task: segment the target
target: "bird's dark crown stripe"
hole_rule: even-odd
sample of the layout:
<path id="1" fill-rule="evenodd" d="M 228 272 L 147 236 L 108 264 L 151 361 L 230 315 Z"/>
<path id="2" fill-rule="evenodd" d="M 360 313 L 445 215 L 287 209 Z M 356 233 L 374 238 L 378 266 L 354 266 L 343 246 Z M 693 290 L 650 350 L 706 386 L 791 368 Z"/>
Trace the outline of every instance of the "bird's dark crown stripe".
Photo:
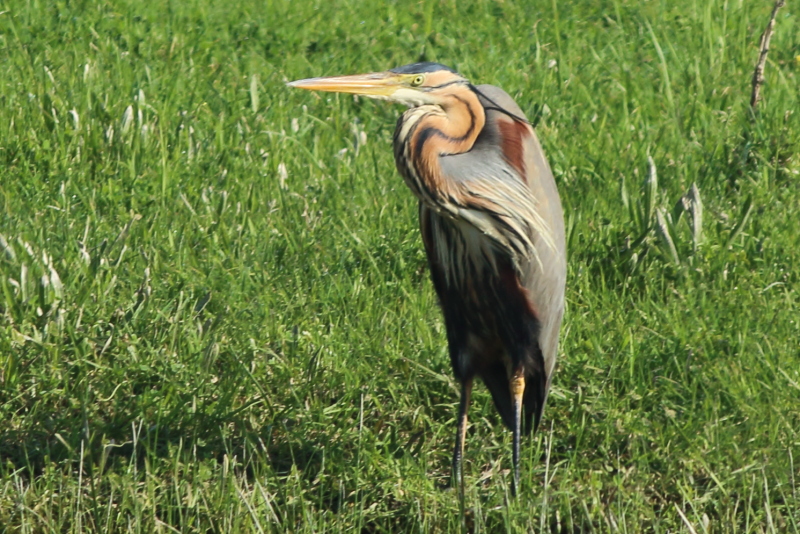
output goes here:
<path id="1" fill-rule="evenodd" d="M 416 63 L 405 65 L 391 69 L 390 72 L 398 74 L 413 74 L 435 72 L 444 70 L 449 72 L 456 73 L 453 69 L 441 64 L 433 62 L 419 62 L 421 63 Z"/>

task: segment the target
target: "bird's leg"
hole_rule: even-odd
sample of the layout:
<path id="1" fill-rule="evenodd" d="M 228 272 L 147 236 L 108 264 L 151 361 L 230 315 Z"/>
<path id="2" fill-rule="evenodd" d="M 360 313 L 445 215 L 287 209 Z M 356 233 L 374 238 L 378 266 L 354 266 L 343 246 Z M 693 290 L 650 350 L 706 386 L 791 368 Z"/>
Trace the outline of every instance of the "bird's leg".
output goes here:
<path id="1" fill-rule="evenodd" d="M 513 476 L 512 495 L 516 496 L 519 491 L 520 467 L 520 447 L 521 421 L 523 397 L 525 389 L 525 378 L 522 368 L 518 368 L 514 373 L 510 381 L 510 389 L 512 394 L 513 412 L 513 468 L 514 472 Z"/>
<path id="2" fill-rule="evenodd" d="M 467 424 L 467 413 L 471 395 L 472 383 L 472 378 L 468 378 L 462 383 L 458 417 L 456 441 L 453 457 L 452 470 L 452 475 L 453 483 L 457 486 L 462 503 L 464 496 L 464 486 L 463 479 L 462 462 Z"/>

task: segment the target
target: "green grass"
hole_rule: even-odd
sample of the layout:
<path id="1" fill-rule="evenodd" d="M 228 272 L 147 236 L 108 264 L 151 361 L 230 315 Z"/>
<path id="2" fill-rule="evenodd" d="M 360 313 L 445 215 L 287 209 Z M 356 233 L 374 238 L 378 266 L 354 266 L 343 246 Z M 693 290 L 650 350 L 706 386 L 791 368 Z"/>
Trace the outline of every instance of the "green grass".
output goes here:
<path id="1" fill-rule="evenodd" d="M 560 188 L 568 226 L 569 275 L 560 362 L 540 434 L 524 443 L 522 496 L 509 500 L 510 442 L 483 387 L 476 388 L 466 453 L 468 523 L 475 532 L 599 532 L 800 533 L 800 231 L 800 20 L 792 2 L 778 16 L 759 113 L 749 112 L 750 78 L 772 3 L 736 0 L 492 2 L 450 0 L 388 3 L 188 0 L 184 2 L 0 1 L 0 456 L 0 524 L 8 532 L 454 532 L 460 524 L 457 496 L 441 487 L 448 481 L 457 392 L 449 367 L 445 338 L 416 224 L 416 204 L 394 169 L 390 143 L 398 108 L 370 101 L 289 90 L 283 82 L 303 77 L 379 70 L 422 59 L 444 61 L 477 82 L 502 85 L 536 123 Z"/>

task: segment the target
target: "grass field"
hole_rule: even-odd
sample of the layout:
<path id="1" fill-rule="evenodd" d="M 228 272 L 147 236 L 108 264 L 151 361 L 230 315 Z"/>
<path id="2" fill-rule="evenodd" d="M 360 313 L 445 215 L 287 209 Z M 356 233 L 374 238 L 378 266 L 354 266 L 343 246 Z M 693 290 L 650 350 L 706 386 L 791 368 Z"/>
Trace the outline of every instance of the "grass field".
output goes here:
<path id="1" fill-rule="evenodd" d="M 778 14 L 759 113 L 749 112 L 750 79 L 772 2 L 735 0 L 398 1 L 389 3 L 189 0 L 178 2 L 0 0 L 0 526 L 4 532 L 455 532 L 461 527 L 457 497 L 446 489 L 458 392 L 449 368 L 444 332 L 416 224 L 416 203 L 395 171 L 390 145 L 398 107 L 339 95 L 319 95 L 287 89 L 285 80 L 379 70 L 423 59 L 445 62 L 474 81 L 503 86 L 535 122 L 561 191 L 568 228 L 569 278 L 559 367 L 539 436 L 524 442 L 522 497 L 509 500 L 510 434 L 502 427 L 484 387 L 476 387 L 466 454 L 468 526 L 475 532 L 800 533 L 800 120 L 800 22 L 795 1 Z"/>

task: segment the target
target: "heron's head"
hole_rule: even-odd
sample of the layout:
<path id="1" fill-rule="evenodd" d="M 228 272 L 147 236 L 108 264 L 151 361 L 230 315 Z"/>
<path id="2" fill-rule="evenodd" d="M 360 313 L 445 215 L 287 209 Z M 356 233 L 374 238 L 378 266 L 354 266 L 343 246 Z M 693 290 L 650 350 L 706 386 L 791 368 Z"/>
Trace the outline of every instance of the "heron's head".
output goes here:
<path id="1" fill-rule="evenodd" d="M 425 62 L 402 66 L 383 72 L 332 77 L 313 78 L 289 82 L 288 86 L 311 90 L 347 93 L 362 95 L 367 97 L 401 103 L 411 107 L 426 105 L 436 105 L 444 107 L 457 86 L 467 86 L 469 83 L 467 79 L 446 66 L 436 63 Z"/>

